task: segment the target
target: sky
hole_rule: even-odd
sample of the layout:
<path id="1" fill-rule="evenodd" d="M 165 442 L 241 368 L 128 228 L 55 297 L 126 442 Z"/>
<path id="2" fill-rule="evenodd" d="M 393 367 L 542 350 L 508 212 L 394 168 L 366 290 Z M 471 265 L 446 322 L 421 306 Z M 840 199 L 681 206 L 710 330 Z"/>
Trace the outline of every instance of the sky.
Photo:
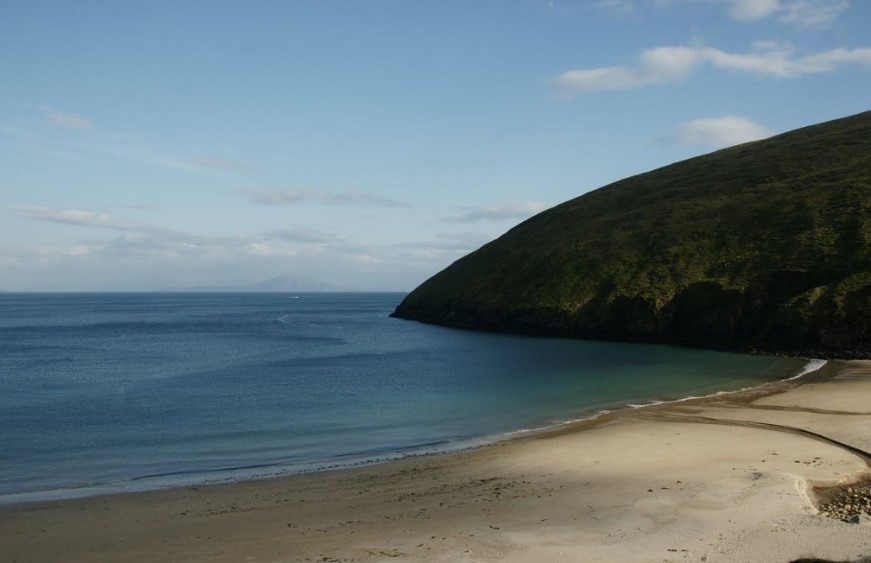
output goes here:
<path id="1" fill-rule="evenodd" d="M 535 213 L 622 178 L 717 149 L 871 109 L 871 2 L 860 0 L 405 0 L 97 1 L 3 0 L 0 4 L 0 291 L 142 291 L 193 286 L 250 284 L 279 275 L 304 276 L 361 291 L 406 291 Z"/>

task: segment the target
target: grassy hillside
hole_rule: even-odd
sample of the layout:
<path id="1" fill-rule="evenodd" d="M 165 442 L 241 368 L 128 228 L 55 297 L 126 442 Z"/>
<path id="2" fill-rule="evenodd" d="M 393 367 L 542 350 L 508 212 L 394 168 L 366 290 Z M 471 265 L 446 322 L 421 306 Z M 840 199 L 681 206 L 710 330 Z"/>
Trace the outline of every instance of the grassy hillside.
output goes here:
<path id="1" fill-rule="evenodd" d="M 871 111 L 698 157 L 611 184 L 539 214 L 437 274 L 411 293 L 396 310 L 394 316 L 467 328 L 577 337 L 681 343 L 718 347 L 853 357 L 871 356 Z"/>

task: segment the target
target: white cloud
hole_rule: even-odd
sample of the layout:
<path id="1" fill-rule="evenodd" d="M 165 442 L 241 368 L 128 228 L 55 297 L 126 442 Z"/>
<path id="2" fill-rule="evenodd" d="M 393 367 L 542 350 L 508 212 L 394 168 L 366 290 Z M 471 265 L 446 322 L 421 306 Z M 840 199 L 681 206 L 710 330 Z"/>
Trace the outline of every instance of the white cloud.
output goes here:
<path id="1" fill-rule="evenodd" d="M 244 192 L 250 202 L 261 205 L 291 205 L 299 203 L 318 200 L 319 194 L 314 190 L 304 189 L 298 190 L 250 191 Z"/>
<path id="2" fill-rule="evenodd" d="M 433 245 L 442 249 L 468 252 L 476 249 L 493 239 L 492 235 L 476 232 L 462 232 L 460 233 L 437 233 L 436 236 L 437 241 Z"/>
<path id="3" fill-rule="evenodd" d="M 772 42 L 757 43 L 754 52 L 743 54 L 734 54 L 711 48 L 704 49 L 704 57 L 716 68 L 746 72 L 783 78 L 791 78 L 809 74 L 831 72 L 844 65 L 858 65 L 871 67 L 871 46 L 852 49 L 840 48 L 818 53 L 801 56 L 795 56 L 795 50 L 791 45 Z"/>
<path id="4" fill-rule="evenodd" d="M 599 0 L 596 5 L 600 9 L 616 14 L 627 14 L 633 12 L 637 8 L 635 0 Z"/>
<path id="5" fill-rule="evenodd" d="M 331 233 L 303 227 L 288 227 L 290 228 L 278 229 L 266 232 L 263 236 L 270 239 L 276 239 L 293 242 L 313 243 L 320 244 L 335 242 L 340 240 L 338 237 Z"/>
<path id="6" fill-rule="evenodd" d="M 294 256 L 302 249 L 314 249 L 341 242 L 340 238 L 330 233 L 298 226 L 272 230 L 257 234 L 228 237 L 198 235 L 152 225 L 118 220 L 104 213 L 78 209 L 58 209 L 46 207 L 32 206 L 13 209 L 31 220 L 64 224 L 93 229 L 105 229 L 121 232 L 112 240 L 80 241 L 72 247 L 61 249 L 59 253 L 70 256 L 88 256 L 92 255 L 133 257 L 138 256 L 176 259 L 183 256 L 212 257 L 224 257 L 243 254 L 252 254 L 262 256 Z"/>
<path id="7" fill-rule="evenodd" d="M 843 12 L 849 8 L 850 4 L 849 0 L 798 0 L 784 4 L 782 8 L 782 13 L 779 18 L 782 21 L 800 28 L 825 28 L 831 26 Z"/>
<path id="8" fill-rule="evenodd" d="M 371 205 L 389 207 L 410 207 L 407 203 L 380 196 L 379 195 L 365 192 L 347 192 L 336 194 L 323 194 L 322 202 L 338 205 Z"/>
<path id="9" fill-rule="evenodd" d="M 224 171 L 241 171 L 250 170 L 251 166 L 243 162 L 218 157 L 208 156 L 200 156 L 189 160 L 188 163 L 195 167 L 217 170 Z"/>
<path id="10" fill-rule="evenodd" d="M 227 248 L 243 246 L 251 239 L 243 237 L 211 237 L 193 234 L 153 225 L 120 220 L 114 218 L 105 213 L 76 209 L 60 209 L 32 206 L 14 208 L 31 220 L 64 224 L 93 229 L 102 229 L 120 232 L 118 236 L 110 241 L 103 240 L 86 242 L 87 251 L 74 251 L 72 255 L 81 255 L 111 252 L 118 254 L 126 253 L 130 256 L 140 255 L 147 256 L 176 256 L 212 252 L 223 253 Z"/>
<path id="11" fill-rule="evenodd" d="M 496 238 L 493 234 L 480 232 L 460 232 L 458 233 L 436 233 L 434 239 L 423 241 L 408 241 L 389 245 L 389 249 L 395 249 L 419 257 L 432 257 L 461 256 L 477 249 Z"/>
<path id="12" fill-rule="evenodd" d="M 794 50 L 791 45 L 777 42 L 759 42 L 754 45 L 754 49 L 748 53 L 730 53 L 712 48 L 703 48 L 704 56 L 710 64 L 716 68 L 781 77 L 794 76 L 801 73 L 801 64 L 794 59 Z"/>
<path id="13" fill-rule="evenodd" d="M 445 221 L 461 223 L 481 221 L 483 220 L 492 221 L 525 219 L 542 211 L 548 207 L 543 204 L 538 202 L 519 201 L 521 202 L 503 202 L 483 207 L 475 208 L 466 207 L 461 209 L 459 214 L 451 217 L 444 218 Z"/>
<path id="14" fill-rule="evenodd" d="M 261 205 L 291 205 L 308 202 L 315 202 L 328 205 L 347 206 L 367 205 L 384 207 L 399 208 L 410 207 L 407 203 L 377 195 L 372 193 L 355 191 L 353 192 L 335 193 L 310 189 L 296 189 L 298 190 L 249 191 L 243 192 L 248 198 L 250 202 Z"/>
<path id="15" fill-rule="evenodd" d="M 418 271 L 424 274 L 414 285 L 418 284 L 434 272 L 441 269 L 462 256 L 477 249 L 496 237 L 490 233 L 459 232 L 455 233 L 439 233 L 431 240 L 406 241 L 383 245 L 370 245 L 350 242 L 335 246 L 335 249 L 342 252 L 350 262 L 357 264 L 379 265 L 386 269 L 395 269 L 399 272 Z"/>
<path id="16" fill-rule="evenodd" d="M 17 213 L 35 220 L 52 221 L 78 226 L 82 235 L 77 237 L 64 232 L 63 238 L 47 244 L 20 244 L 6 249 L 0 244 L 0 271 L 4 289 L 52 290 L 151 290 L 169 287 L 216 285 L 237 285 L 288 273 L 307 275 L 323 281 L 370 290 L 410 290 L 435 272 L 492 238 L 492 234 L 465 232 L 435 235 L 431 240 L 375 243 L 362 236 L 347 240 L 301 225 L 234 236 L 209 236 L 177 231 L 148 224 L 132 223 L 96 211 L 41 208 L 19 209 Z"/>
<path id="17" fill-rule="evenodd" d="M 93 128 L 93 123 L 89 120 L 77 114 L 65 113 L 54 110 L 50 108 L 42 108 L 44 114 L 49 121 L 60 127 L 73 130 L 87 130 Z"/>
<path id="18" fill-rule="evenodd" d="M 16 208 L 16 210 L 25 214 L 29 218 L 34 220 L 67 224 L 81 226 L 103 228 L 115 230 L 137 230 L 142 228 L 135 224 L 113 220 L 108 214 L 76 209 L 59 209 L 36 206 L 29 206 Z"/>
<path id="19" fill-rule="evenodd" d="M 554 78 L 553 83 L 558 98 L 568 99 L 584 92 L 625 90 L 656 84 L 671 83 L 680 81 L 705 64 L 720 69 L 781 78 L 793 78 L 808 74 L 831 72 L 844 65 L 857 65 L 871 67 L 871 46 L 851 49 L 841 48 L 823 52 L 799 56 L 789 43 L 769 42 L 756 43 L 749 53 L 731 53 L 715 48 L 700 46 L 693 47 L 683 46 L 662 47 L 646 50 L 639 56 L 637 65 L 633 67 L 620 66 L 595 69 L 567 71 Z"/>
<path id="20" fill-rule="evenodd" d="M 249 254 L 266 257 L 283 256 L 295 256 L 299 253 L 296 249 L 271 245 L 261 242 L 251 242 L 244 247 L 244 251 Z"/>
<path id="21" fill-rule="evenodd" d="M 86 256 L 94 252 L 95 248 L 93 245 L 85 244 L 80 244 L 72 247 L 66 250 L 66 254 L 73 256 Z"/>
<path id="22" fill-rule="evenodd" d="M 700 62 L 700 55 L 695 48 L 677 46 L 675 47 L 662 47 L 646 50 L 639 57 L 638 65 L 634 67 L 618 66 L 584 70 L 573 70 L 562 73 L 552 81 L 560 98 L 569 98 L 581 92 L 632 89 L 658 83 L 675 82 L 690 74 Z"/>
<path id="23" fill-rule="evenodd" d="M 761 139 L 771 136 L 774 132 L 744 117 L 730 116 L 715 118 L 700 118 L 683 124 L 675 136 L 674 141 L 683 144 L 700 144 L 717 148 L 721 148 Z"/>
<path id="24" fill-rule="evenodd" d="M 780 22 L 802 29 L 817 29 L 831 26 L 850 6 L 850 0 L 647 0 L 643 2 L 636 0 L 600 0 L 596 6 L 613 14 L 623 15 L 636 12 L 640 4 L 652 5 L 656 8 L 668 8 L 675 5 L 691 3 L 704 3 L 723 6 L 731 19 L 741 22 L 755 22 L 774 17 Z"/>
<path id="25" fill-rule="evenodd" d="M 375 265 L 383 263 L 383 260 L 377 257 L 371 255 L 365 254 L 355 255 L 349 256 L 349 259 L 353 262 L 360 264 L 371 265 Z"/>
<path id="26" fill-rule="evenodd" d="M 782 8 L 780 0 L 725 0 L 729 16 L 736 20 L 743 21 L 754 21 L 769 17 L 781 10 Z"/>

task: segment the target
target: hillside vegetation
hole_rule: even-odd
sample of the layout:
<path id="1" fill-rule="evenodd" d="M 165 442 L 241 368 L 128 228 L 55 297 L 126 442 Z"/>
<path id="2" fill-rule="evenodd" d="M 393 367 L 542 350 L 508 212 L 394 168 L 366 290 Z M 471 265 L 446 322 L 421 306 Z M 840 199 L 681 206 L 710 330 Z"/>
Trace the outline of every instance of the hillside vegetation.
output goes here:
<path id="1" fill-rule="evenodd" d="M 405 298 L 393 314 L 399 317 L 459 327 L 532 334 L 688 344 L 722 348 L 847 357 L 871 357 L 871 111 L 697 157 L 611 184 L 538 214 L 432 277 Z"/>

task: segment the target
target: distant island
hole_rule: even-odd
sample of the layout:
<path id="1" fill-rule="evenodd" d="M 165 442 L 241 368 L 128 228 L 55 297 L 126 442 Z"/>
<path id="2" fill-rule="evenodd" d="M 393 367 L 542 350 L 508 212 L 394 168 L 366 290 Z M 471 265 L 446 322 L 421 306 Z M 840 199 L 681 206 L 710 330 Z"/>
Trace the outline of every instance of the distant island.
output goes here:
<path id="1" fill-rule="evenodd" d="M 696 345 L 706 347 L 829 357 L 871 358 L 871 111 L 697 157 L 611 184 L 538 214 L 487 245 L 455 262 L 417 288 L 398 306 L 393 316 L 456 327 L 541 335 Z"/>
<path id="2" fill-rule="evenodd" d="M 164 289 L 168 292 L 295 292 L 335 292 L 352 291 L 352 289 L 323 282 L 304 276 L 278 276 L 267 280 L 248 285 L 230 286 L 205 286 Z"/>

